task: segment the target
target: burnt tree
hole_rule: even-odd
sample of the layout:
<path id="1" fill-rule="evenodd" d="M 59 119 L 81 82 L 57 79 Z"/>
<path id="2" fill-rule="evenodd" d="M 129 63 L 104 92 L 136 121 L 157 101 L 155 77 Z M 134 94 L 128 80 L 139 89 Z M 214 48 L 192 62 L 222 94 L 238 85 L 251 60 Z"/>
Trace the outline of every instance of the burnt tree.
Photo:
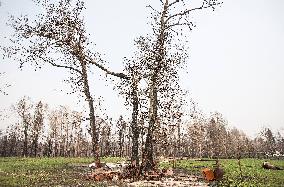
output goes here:
<path id="1" fill-rule="evenodd" d="M 29 98 L 28 97 L 24 97 L 16 103 L 17 104 L 13 106 L 14 109 L 17 113 L 20 118 L 21 122 L 19 125 L 21 126 L 21 129 L 23 133 L 23 148 L 22 155 L 24 156 L 28 156 L 28 148 L 29 136 L 29 132 L 31 128 L 32 123 L 31 112 L 32 107 L 33 107 Z"/>
<path id="2" fill-rule="evenodd" d="M 28 63 L 34 65 L 36 69 L 41 67 L 46 64 L 59 68 L 64 68 L 69 72 L 69 76 L 66 81 L 71 85 L 73 92 L 78 92 L 84 97 L 88 104 L 89 112 L 89 118 L 91 130 L 93 155 L 98 159 L 99 157 L 99 146 L 98 148 L 99 134 L 96 125 L 96 121 L 94 105 L 94 99 L 91 93 L 89 79 L 89 71 L 92 64 L 109 74 L 122 78 L 127 78 L 123 73 L 115 73 L 110 71 L 104 67 L 104 61 L 101 59 L 100 54 L 91 51 L 92 43 L 88 39 L 88 35 L 86 31 L 84 21 L 81 15 L 85 7 L 83 1 L 79 0 L 75 1 L 66 0 L 62 0 L 52 3 L 53 2 L 48 0 L 46 1 L 36 1 L 36 3 L 44 9 L 43 13 L 38 15 L 36 21 L 31 21 L 26 15 L 18 18 L 11 16 L 8 24 L 13 28 L 15 32 L 12 38 L 13 45 L 4 49 L 5 55 L 8 57 L 12 57 L 20 62 L 20 67 L 22 67 Z"/>
<path id="3" fill-rule="evenodd" d="M 145 170 L 152 169 L 154 165 L 153 152 L 154 140 L 154 132 L 157 127 L 157 121 L 163 112 L 159 112 L 169 107 L 163 102 L 169 98 L 174 97 L 174 95 L 180 93 L 179 79 L 178 74 L 179 69 L 184 68 L 184 66 L 188 57 L 185 45 L 184 44 L 185 39 L 181 37 L 184 28 L 189 30 L 193 29 L 194 25 L 192 21 L 190 21 L 190 14 L 195 11 L 210 8 L 215 9 L 215 7 L 222 4 L 215 0 L 206 0 L 200 1 L 200 4 L 196 6 L 191 2 L 180 0 L 161 0 L 161 5 L 159 10 L 150 5 L 149 7 L 152 9 L 152 15 L 153 21 L 151 25 L 153 33 L 141 38 L 139 43 L 142 45 L 145 52 L 146 66 L 149 71 L 148 82 L 149 114 L 148 117 L 149 125 L 145 145 L 143 165 Z"/>

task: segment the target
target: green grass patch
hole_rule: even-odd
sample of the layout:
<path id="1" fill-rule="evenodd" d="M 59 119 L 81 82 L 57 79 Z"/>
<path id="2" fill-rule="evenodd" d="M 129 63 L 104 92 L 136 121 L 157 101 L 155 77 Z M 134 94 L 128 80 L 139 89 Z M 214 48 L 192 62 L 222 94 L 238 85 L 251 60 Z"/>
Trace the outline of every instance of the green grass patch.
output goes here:
<path id="1" fill-rule="evenodd" d="M 93 181 L 86 180 L 85 177 L 89 170 L 87 167 L 81 167 L 82 165 L 86 165 L 92 162 L 94 158 L 64 158 L 60 157 L 56 158 L 19 158 L 13 157 L 11 158 L 0 158 L 0 186 L 55 186 L 108 186 L 108 183 L 96 183 Z M 219 186 L 234 187 L 265 187 L 269 186 L 274 187 L 279 187 L 284 186 L 284 170 L 266 170 L 261 167 L 264 160 L 254 159 L 241 159 L 242 178 L 241 176 L 237 160 L 233 159 L 221 159 L 220 163 L 225 172 L 224 178 L 219 184 Z M 207 161 L 185 160 L 177 161 L 177 168 L 182 168 L 188 171 L 189 174 L 202 176 L 201 170 L 206 167 L 213 168 L 215 161 L 211 160 Z M 101 160 L 107 162 L 119 162 L 126 159 L 115 157 L 106 157 Z M 269 162 L 280 167 L 284 168 L 284 160 L 270 160 Z M 167 168 L 173 165 L 170 163 L 160 163 L 160 168 Z"/>
<path id="2" fill-rule="evenodd" d="M 284 187 L 284 170 L 267 170 L 262 168 L 262 163 L 267 160 L 253 159 L 241 159 L 241 164 L 242 176 L 238 164 L 238 160 L 234 159 L 221 159 L 220 163 L 225 172 L 223 180 L 217 186 L 234 187 L 269 187 L 267 186 L 276 187 Z M 185 160 L 177 161 L 177 168 L 183 168 L 189 171 L 193 175 L 203 176 L 201 170 L 206 167 L 213 169 L 214 167 L 215 161 L 207 161 Z M 284 160 L 268 160 L 272 164 L 284 168 Z M 160 168 L 167 168 L 173 165 L 170 163 L 160 163 Z"/>
<path id="3" fill-rule="evenodd" d="M 222 165 L 225 171 L 225 174 L 224 179 L 221 184 L 224 186 L 234 186 L 247 187 L 245 186 L 254 187 L 269 187 L 267 186 L 276 187 L 280 187 L 284 186 L 284 170 L 267 170 L 262 168 L 262 163 L 266 160 L 252 159 L 243 159 L 242 158 L 241 163 L 242 177 L 240 172 L 239 167 L 237 160 L 222 160 Z M 282 160 L 269 160 L 270 163 L 277 166 L 284 168 L 284 161 Z"/>
<path id="4" fill-rule="evenodd" d="M 0 186 L 65 186 L 108 186 L 103 183 L 95 183 L 92 181 L 88 181 L 84 179 L 87 174 L 88 170 L 87 166 L 83 169 L 77 166 L 88 164 L 92 162 L 94 158 L 65 158 L 61 157 L 53 158 L 19 158 L 14 157 L 10 158 L 0 158 Z M 109 162 L 124 160 L 116 157 L 110 158 L 104 158 L 101 160 Z"/>

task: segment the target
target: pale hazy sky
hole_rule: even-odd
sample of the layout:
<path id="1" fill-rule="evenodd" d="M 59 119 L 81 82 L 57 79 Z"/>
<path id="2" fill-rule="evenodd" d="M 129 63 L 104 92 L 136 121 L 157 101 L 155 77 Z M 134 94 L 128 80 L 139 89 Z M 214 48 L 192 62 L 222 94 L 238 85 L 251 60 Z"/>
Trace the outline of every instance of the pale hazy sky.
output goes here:
<path id="1" fill-rule="evenodd" d="M 276 130 L 284 128 L 284 13 L 284 0 L 224 0 L 224 4 L 214 12 L 210 11 L 200 11 L 193 15 L 194 20 L 197 26 L 192 32 L 187 33 L 190 37 L 190 58 L 188 62 L 188 74 L 182 77 L 183 86 L 189 90 L 193 98 L 198 102 L 200 107 L 208 114 L 213 111 L 219 111 L 224 115 L 231 125 L 237 127 L 253 137 L 263 126 L 268 126 Z M 110 62 L 109 67 L 118 72 L 122 69 L 122 58 L 126 56 L 131 57 L 133 50 L 133 38 L 146 33 L 149 27 L 146 23 L 149 11 L 146 7 L 147 3 L 160 2 L 157 0 L 86 0 L 86 8 L 85 15 L 87 28 L 97 46 L 98 51 L 105 54 L 104 58 Z M 54 68 L 46 68 L 35 73 L 29 65 L 20 71 L 16 62 L 1 59 L 0 66 L 0 72 L 6 71 L 6 76 L 0 80 L 2 85 L 5 81 L 13 85 L 7 89 L 9 96 L 0 95 L 0 110 L 7 108 L 25 95 L 30 96 L 33 101 L 43 100 L 52 106 L 61 105 L 67 105 L 78 110 L 85 106 L 84 102 L 77 103 L 76 95 L 67 95 L 65 90 L 69 90 L 69 86 L 64 83 L 65 72 Z M 5 24 L 9 13 L 18 15 L 23 14 L 33 14 L 38 10 L 33 4 L 31 0 L 1 0 L 2 4 L 0 8 L 0 41 L 2 45 L 6 45 L 8 41 L 3 38 L 12 32 Z M 109 114 L 117 119 L 120 114 L 124 114 L 126 110 L 123 104 L 123 98 L 118 98 L 116 92 L 112 91 L 112 86 L 106 87 L 104 80 L 98 80 L 96 75 L 92 75 L 94 87 L 98 96 L 102 94 L 105 98 L 105 105 Z M 2 128 L 9 123 L 5 121 L 0 123 Z M 99 73 L 96 69 L 95 74 Z"/>

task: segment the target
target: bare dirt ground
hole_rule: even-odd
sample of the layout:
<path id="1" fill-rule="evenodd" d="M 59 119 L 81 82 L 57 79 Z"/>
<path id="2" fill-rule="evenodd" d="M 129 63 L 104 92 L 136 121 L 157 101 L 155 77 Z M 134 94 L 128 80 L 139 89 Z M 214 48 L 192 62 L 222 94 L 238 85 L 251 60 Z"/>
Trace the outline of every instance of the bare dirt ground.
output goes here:
<path id="1" fill-rule="evenodd" d="M 192 187 L 206 187 L 209 185 L 207 184 L 202 182 L 198 182 L 196 177 L 194 176 L 189 177 L 179 178 L 165 178 L 158 181 L 145 181 L 147 180 L 138 181 L 130 183 L 127 184 L 128 187 L 138 187 L 142 186 L 149 187 Z"/>
<path id="2" fill-rule="evenodd" d="M 103 184 L 113 187 L 208 187 L 209 185 L 208 183 L 204 182 L 204 180 L 202 176 L 197 176 L 190 174 L 185 170 L 181 169 L 173 169 L 173 175 L 167 177 L 163 177 L 158 180 L 143 180 L 133 181 L 129 179 L 116 180 L 108 181 L 104 181 Z M 72 165 L 74 170 L 78 171 L 78 168 L 82 175 L 90 172 L 89 168 L 85 165 L 79 164 L 81 165 Z M 96 181 L 93 182 L 96 183 Z"/>

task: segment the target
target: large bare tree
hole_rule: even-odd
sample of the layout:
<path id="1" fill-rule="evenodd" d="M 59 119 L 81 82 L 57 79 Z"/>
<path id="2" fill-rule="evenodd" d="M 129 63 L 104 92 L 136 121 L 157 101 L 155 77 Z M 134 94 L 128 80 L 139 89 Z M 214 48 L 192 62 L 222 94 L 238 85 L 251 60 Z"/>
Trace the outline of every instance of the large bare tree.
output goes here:
<path id="1" fill-rule="evenodd" d="M 92 51 L 92 47 L 94 44 L 88 40 L 88 35 L 86 31 L 84 21 L 81 15 L 83 10 L 85 7 L 83 1 L 79 0 L 74 1 L 66 0 L 61 0 L 57 2 L 49 1 L 50 0 L 43 1 L 35 0 L 36 4 L 45 9 L 43 13 L 38 15 L 36 20 L 32 21 L 26 16 L 16 18 L 12 16 L 8 24 L 14 29 L 15 33 L 12 39 L 13 45 L 10 47 L 4 49 L 6 56 L 14 58 L 20 62 L 20 67 L 22 67 L 26 64 L 31 64 L 37 68 L 41 68 L 43 65 L 48 64 L 58 68 L 65 68 L 69 73 L 69 77 L 66 81 L 71 85 L 73 92 L 78 92 L 82 94 L 87 102 L 89 107 L 89 117 L 93 146 L 93 153 L 98 160 L 99 155 L 98 140 L 99 135 L 95 123 L 96 119 L 95 118 L 94 99 L 90 89 L 89 76 L 90 66 L 94 65 L 109 74 L 122 78 L 127 78 L 124 74 L 111 72 L 104 66 L 104 62 L 98 53 Z"/>
<path id="2" fill-rule="evenodd" d="M 199 10 L 210 8 L 214 9 L 221 3 L 216 0 L 207 0 L 197 1 L 197 3 L 193 3 L 192 1 L 180 0 L 160 0 L 161 5 L 158 9 L 150 5 L 149 6 L 152 10 L 152 16 L 153 20 L 151 24 L 152 30 L 153 32 L 149 34 L 145 37 L 141 37 L 139 41 L 140 47 L 145 51 L 145 63 L 144 65 L 148 71 L 149 75 L 147 78 L 148 84 L 148 96 L 149 100 L 148 117 L 149 125 L 145 145 L 145 149 L 143 154 L 144 160 L 143 159 L 145 171 L 146 170 L 152 169 L 154 165 L 153 152 L 153 143 L 153 135 L 158 123 L 158 120 L 164 112 L 168 110 L 168 105 L 174 98 L 176 94 L 180 94 L 182 90 L 179 83 L 179 70 L 185 66 L 188 55 L 186 45 L 184 42 L 184 38 L 180 36 L 184 33 L 183 29 L 188 29 L 189 31 L 193 29 L 194 25 L 191 19 L 192 12 Z"/>

